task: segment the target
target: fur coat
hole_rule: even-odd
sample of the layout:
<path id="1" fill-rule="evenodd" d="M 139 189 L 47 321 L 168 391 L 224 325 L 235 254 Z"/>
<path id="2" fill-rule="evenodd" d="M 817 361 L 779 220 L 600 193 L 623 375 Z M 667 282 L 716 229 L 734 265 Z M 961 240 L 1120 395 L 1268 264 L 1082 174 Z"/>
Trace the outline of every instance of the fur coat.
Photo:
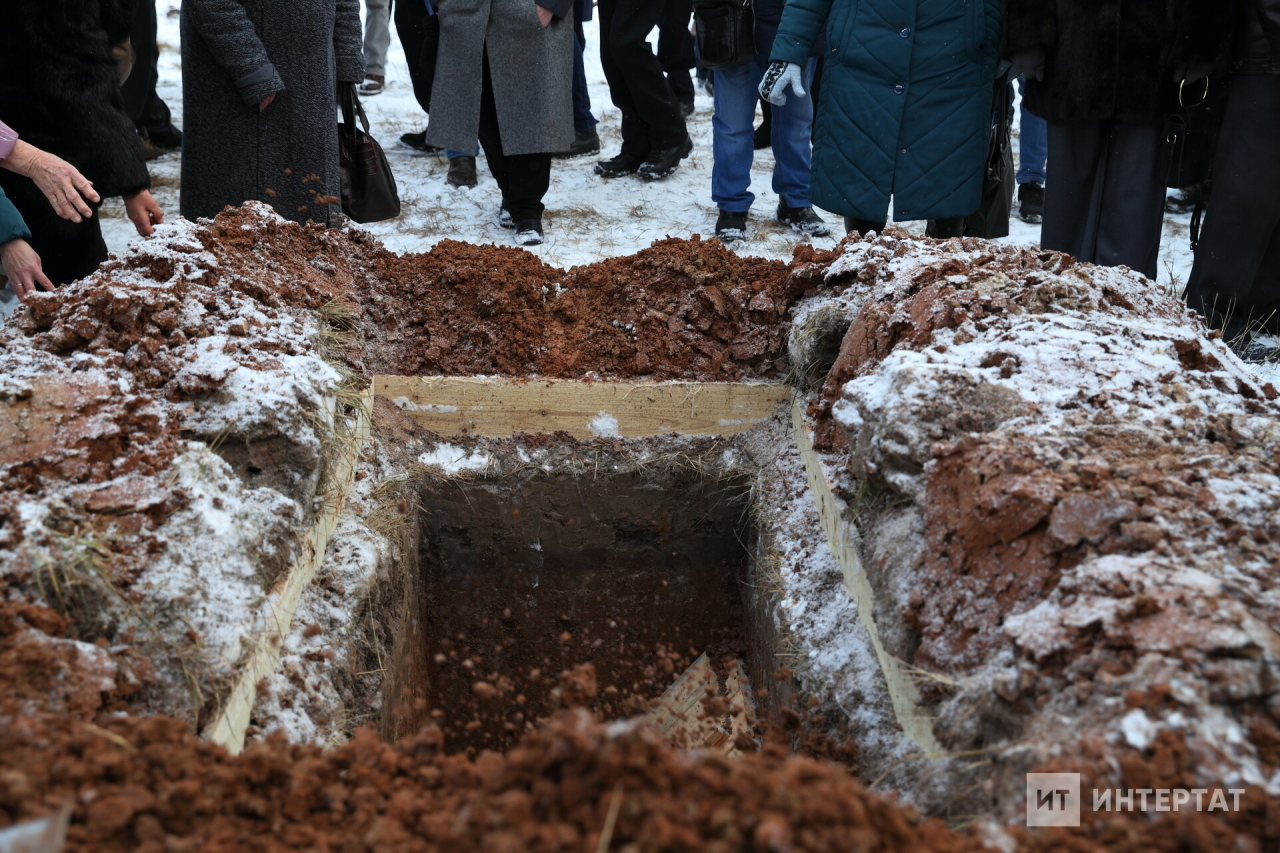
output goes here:
<path id="1" fill-rule="evenodd" d="M 340 191 L 336 105 L 337 83 L 357 83 L 363 79 L 360 0 L 184 0 L 181 11 L 184 112 L 180 210 L 185 218 L 212 217 L 228 205 L 237 206 L 250 199 L 268 203 L 285 219 L 332 224 Z M 259 103 L 272 94 L 275 100 L 263 111 Z"/>
<path id="2" fill-rule="evenodd" d="M 1057 123 L 1111 119 L 1144 123 L 1163 122 L 1177 107 L 1175 72 L 1182 65 L 1203 65 L 1222 69 L 1229 57 L 1231 30 L 1226 0 L 1004 0 L 1003 56 L 1009 58 L 1020 52 L 1037 48 L 1046 52 L 1044 81 L 1028 81 L 1024 103 L 1032 113 Z"/>
<path id="3" fill-rule="evenodd" d="M 5 19 L 0 26 L 0 119 L 17 131 L 22 140 L 65 159 L 79 169 L 103 197 L 131 194 L 151 186 L 136 128 L 126 113 L 119 85 L 119 71 L 110 47 L 128 37 L 134 6 L 133 0 L 10 0 L 3 5 Z M 44 198 L 31 180 L 5 172 L 3 184 L 10 193 Z"/>

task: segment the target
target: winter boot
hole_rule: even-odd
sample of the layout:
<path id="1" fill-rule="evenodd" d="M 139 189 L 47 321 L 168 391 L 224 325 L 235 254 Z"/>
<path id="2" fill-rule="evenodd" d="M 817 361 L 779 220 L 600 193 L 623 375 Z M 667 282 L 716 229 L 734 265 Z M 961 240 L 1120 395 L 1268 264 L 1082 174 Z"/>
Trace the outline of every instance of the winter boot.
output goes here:
<path id="1" fill-rule="evenodd" d="M 679 167 L 680 161 L 691 153 L 693 147 L 692 138 L 687 135 L 685 139 L 680 145 L 670 148 L 652 150 L 649 155 L 636 171 L 637 175 L 644 180 L 651 181 L 663 179 L 674 173 Z"/>
<path id="2" fill-rule="evenodd" d="M 720 211 L 715 228 L 715 237 L 720 240 L 722 244 L 728 245 L 746 240 L 746 228 L 748 217 L 748 212 L 736 212 Z"/>
<path id="3" fill-rule="evenodd" d="M 1019 216 L 1025 221 L 1034 224 L 1042 223 L 1044 208 L 1044 187 L 1038 183 L 1031 182 L 1018 185 Z"/>
<path id="4" fill-rule="evenodd" d="M 476 158 L 469 156 L 458 156 L 451 159 L 446 179 L 448 184 L 455 187 L 468 188 L 473 188 L 477 186 Z"/>
<path id="5" fill-rule="evenodd" d="M 780 199 L 776 215 L 777 221 L 789 227 L 800 234 L 812 237 L 824 237 L 829 236 L 830 230 L 824 221 L 819 217 L 811 206 L 792 208 L 788 206 L 784 200 Z"/>
<path id="6" fill-rule="evenodd" d="M 619 177 L 635 173 L 644 162 L 645 158 L 623 152 L 610 159 L 599 161 L 594 168 L 595 174 L 602 177 L 609 178 Z"/>
<path id="7" fill-rule="evenodd" d="M 552 154 L 553 158 L 564 159 L 596 154 L 600 151 L 600 141 L 597 131 L 593 128 L 587 131 L 579 131 L 575 133 L 575 138 L 569 149 Z"/>
<path id="8" fill-rule="evenodd" d="M 517 245 L 525 246 L 540 245 L 543 241 L 543 226 L 540 218 L 536 219 L 514 220 L 515 240 Z"/>

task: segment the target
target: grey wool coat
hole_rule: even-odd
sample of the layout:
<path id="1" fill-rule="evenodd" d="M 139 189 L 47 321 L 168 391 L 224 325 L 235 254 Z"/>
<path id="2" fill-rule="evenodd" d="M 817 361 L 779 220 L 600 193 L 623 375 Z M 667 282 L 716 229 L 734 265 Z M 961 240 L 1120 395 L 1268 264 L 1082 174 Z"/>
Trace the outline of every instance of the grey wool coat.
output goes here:
<path id="1" fill-rule="evenodd" d="M 181 14 L 184 120 L 180 206 L 184 218 L 212 217 L 228 206 L 255 199 L 269 204 L 286 219 L 332 224 L 340 192 L 336 107 L 336 84 L 363 80 L 362 47 L 359 0 L 183 0 Z M 276 98 L 264 112 L 257 105 L 271 94 Z"/>
<path id="2" fill-rule="evenodd" d="M 571 19 L 573 0 L 542 0 L 542 5 L 556 15 L 546 29 L 539 24 L 534 0 L 444 0 L 439 6 L 440 44 L 432 93 L 427 142 L 443 148 L 466 152 L 475 151 L 478 133 L 484 56 L 487 52 L 504 155 L 517 155 L 567 150 L 574 138 L 572 99 L 574 36 Z"/>

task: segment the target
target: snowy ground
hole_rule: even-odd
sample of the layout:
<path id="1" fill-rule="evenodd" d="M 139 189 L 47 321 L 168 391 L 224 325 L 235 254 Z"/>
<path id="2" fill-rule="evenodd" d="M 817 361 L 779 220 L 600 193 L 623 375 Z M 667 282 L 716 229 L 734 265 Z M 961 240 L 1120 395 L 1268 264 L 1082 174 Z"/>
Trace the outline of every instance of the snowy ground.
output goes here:
<path id="1" fill-rule="evenodd" d="M 710 198 L 712 98 L 699 91 L 696 112 L 689 124 L 696 148 L 679 172 L 665 181 L 648 184 L 632 177 L 605 182 L 592 174 L 596 156 L 555 162 L 545 218 L 547 243 L 532 250 L 550 263 L 565 267 L 634 252 L 665 236 L 709 235 L 713 230 L 717 211 Z M 413 97 L 403 50 L 393 33 L 386 92 L 365 100 L 375 136 L 387 151 L 400 188 L 404 211 L 399 218 L 367 227 L 395 251 L 423 251 L 443 238 L 506 244 L 512 236 L 496 224 L 499 193 L 483 162 L 479 163 L 480 185 L 472 190 L 451 188 L 444 182 L 448 163 L 442 156 L 416 156 L 396 143 L 401 133 L 423 129 L 426 119 Z M 789 258 L 798 236 L 772 220 L 778 197 L 771 191 L 772 152 L 758 151 L 753 172 L 754 209 L 749 242 L 737 251 L 777 258 Z M 162 53 L 159 92 L 174 112 L 175 124 L 182 125 L 178 3 L 162 0 L 159 5 Z M 598 24 L 588 23 L 587 71 L 605 157 L 617 153 L 619 112 L 611 103 L 596 49 Z M 1191 256 L 1187 242 L 1190 216 L 1166 216 L 1159 282 L 1180 288 L 1190 272 Z M 171 154 L 151 163 L 156 197 L 171 216 L 178 212 L 179 154 Z M 107 244 L 118 253 L 134 235 L 117 198 L 102 207 Z M 1039 240 L 1039 228 L 1023 222 L 1014 214 L 1009 242 L 1028 244 Z M 923 234 L 924 222 L 905 223 L 913 234 Z M 826 218 L 836 233 L 841 219 L 829 214 Z M 818 246 L 833 246 L 834 239 L 824 239 Z"/>

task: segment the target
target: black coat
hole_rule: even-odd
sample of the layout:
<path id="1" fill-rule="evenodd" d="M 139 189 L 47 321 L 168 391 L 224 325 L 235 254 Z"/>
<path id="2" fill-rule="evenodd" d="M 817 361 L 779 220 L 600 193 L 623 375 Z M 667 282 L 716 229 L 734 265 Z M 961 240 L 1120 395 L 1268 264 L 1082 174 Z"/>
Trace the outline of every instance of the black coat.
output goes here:
<path id="1" fill-rule="evenodd" d="M 149 187 L 150 182 L 135 126 L 126 113 L 120 91 L 118 68 L 110 47 L 128 37 L 135 0 L 8 0 L 0 5 L 4 19 L 0 27 L 0 119 L 12 127 L 26 142 L 64 158 L 79 169 L 103 197 L 131 194 Z M 4 172 L 4 187 L 15 193 L 39 196 L 39 189 L 28 179 Z"/>
<path id="2" fill-rule="evenodd" d="M 1003 57 L 1038 47 L 1046 52 L 1045 80 L 1028 82 L 1024 100 L 1029 111 L 1054 123 L 1110 119 L 1144 123 L 1163 122 L 1177 106 L 1177 86 L 1173 79 L 1178 66 L 1207 64 L 1221 70 L 1229 57 L 1232 21 L 1225 0 L 1004 0 Z"/>
<path id="3" fill-rule="evenodd" d="M 1280 0 L 1240 0 L 1233 61 L 1235 70 L 1243 74 L 1280 74 Z"/>

